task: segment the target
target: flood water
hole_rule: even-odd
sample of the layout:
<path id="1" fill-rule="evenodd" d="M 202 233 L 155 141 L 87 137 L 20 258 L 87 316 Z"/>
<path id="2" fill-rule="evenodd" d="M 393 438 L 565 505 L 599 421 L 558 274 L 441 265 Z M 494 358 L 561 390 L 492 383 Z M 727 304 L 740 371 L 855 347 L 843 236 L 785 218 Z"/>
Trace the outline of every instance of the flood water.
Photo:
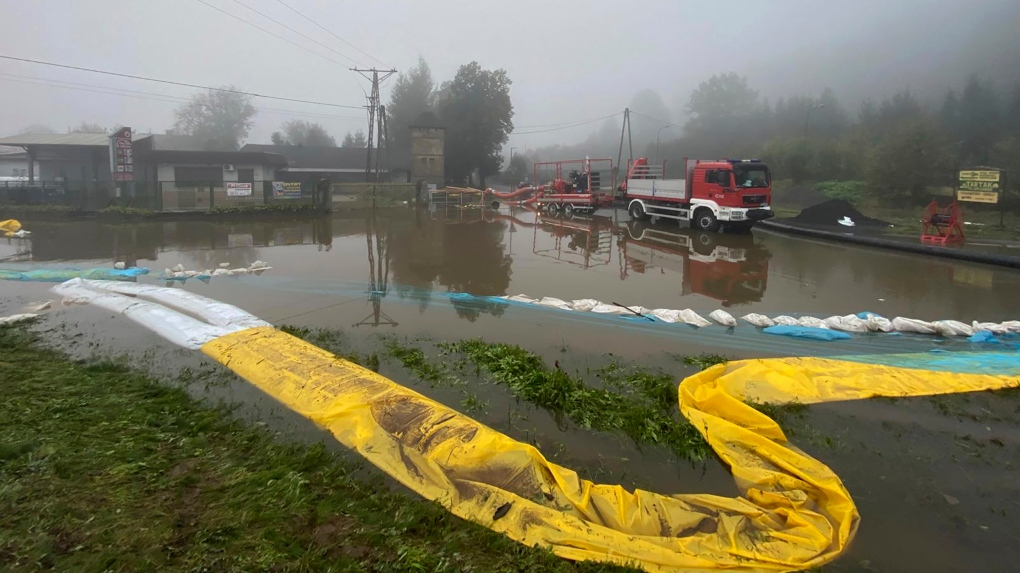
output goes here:
<path id="1" fill-rule="evenodd" d="M 998 321 L 1020 318 L 1020 273 L 995 267 L 789 237 L 757 230 L 749 234 L 706 234 L 669 224 L 632 223 L 622 211 L 565 219 L 505 208 L 499 211 L 377 210 L 312 219 L 279 219 L 224 222 L 184 221 L 113 224 L 97 221 L 23 222 L 32 233 L 31 240 L 0 239 L 0 269 L 111 267 L 118 262 L 153 270 L 140 281 L 159 285 L 162 270 L 180 264 L 189 270 L 247 266 L 261 259 L 274 268 L 260 276 L 214 277 L 207 283 L 192 279 L 176 286 L 238 306 L 274 324 L 344 329 L 354 348 L 377 350 L 382 333 L 410 340 L 456 340 L 474 337 L 519 344 L 581 374 L 616 357 L 688 374 L 672 356 L 714 352 L 734 358 L 904 352 L 968 346 L 931 337 L 858 336 L 848 342 L 808 342 L 761 334 L 751 327 L 701 329 L 452 297 L 450 293 L 593 299 L 625 305 L 695 310 L 704 316 L 719 307 L 738 317 L 748 313 L 831 316 L 867 311 L 929 320 Z M 1010 571 L 1020 556 L 1020 488 L 1013 473 L 1020 460 L 1020 400 L 946 396 L 952 416 L 923 399 L 814 406 L 793 442 L 829 464 L 844 478 L 864 517 L 859 536 L 846 556 L 825 571 Z M 536 443 L 548 456 L 591 477 L 664 492 L 735 493 L 731 477 L 715 462 L 695 467 L 656 449 L 638 449 L 628 439 L 570 430 L 546 412 L 522 405 L 498 386 L 475 381 L 490 406 L 476 417 L 516 438 Z M 204 359 L 196 353 L 177 350 L 125 319 L 99 310 L 56 305 L 48 321 L 73 323 L 63 340 L 78 353 L 132 353 L 153 368 L 197 367 Z M 44 283 L 0 282 L 0 314 L 16 313 L 31 301 L 55 300 Z M 457 408 L 457 395 L 425 387 L 391 361 L 380 372 Z M 258 392 L 240 383 L 211 393 L 232 400 L 259 402 Z M 261 416 L 287 417 L 264 403 Z M 292 431 L 316 433 L 290 417 Z"/>

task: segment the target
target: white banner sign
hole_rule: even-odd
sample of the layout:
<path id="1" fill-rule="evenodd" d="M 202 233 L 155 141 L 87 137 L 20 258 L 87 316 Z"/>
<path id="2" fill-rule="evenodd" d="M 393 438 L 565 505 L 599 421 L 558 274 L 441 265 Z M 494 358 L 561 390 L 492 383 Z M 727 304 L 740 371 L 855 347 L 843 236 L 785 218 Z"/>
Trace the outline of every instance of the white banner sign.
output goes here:
<path id="1" fill-rule="evenodd" d="M 227 182 L 226 184 L 227 196 L 251 196 L 252 194 L 253 183 Z"/>

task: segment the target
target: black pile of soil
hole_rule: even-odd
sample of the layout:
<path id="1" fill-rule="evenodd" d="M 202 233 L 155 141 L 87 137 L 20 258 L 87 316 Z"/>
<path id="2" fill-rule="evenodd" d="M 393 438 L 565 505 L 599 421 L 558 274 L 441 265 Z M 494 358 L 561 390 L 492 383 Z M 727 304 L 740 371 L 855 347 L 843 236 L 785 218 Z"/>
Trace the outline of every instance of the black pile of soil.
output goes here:
<path id="1" fill-rule="evenodd" d="M 890 223 L 877 219 L 867 217 L 853 207 L 849 202 L 839 199 L 832 199 L 805 209 L 792 219 L 798 223 L 815 226 L 824 226 L 843 227 L 836 222 L 844 217 L 848 217 L 858 226 L 866 226 L 885 227 Z"/>

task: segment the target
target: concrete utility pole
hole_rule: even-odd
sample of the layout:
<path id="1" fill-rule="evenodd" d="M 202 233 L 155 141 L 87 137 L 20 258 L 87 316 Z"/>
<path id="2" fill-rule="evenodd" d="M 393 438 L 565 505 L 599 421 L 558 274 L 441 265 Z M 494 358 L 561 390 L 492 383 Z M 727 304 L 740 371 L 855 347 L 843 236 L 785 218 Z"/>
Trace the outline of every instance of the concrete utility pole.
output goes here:
<path id="1" fill-rule="evenodd" d="M 366 182 L 371 181 L 372 165 L 372 155 L 373 149 L 376 118 L 376 113 L 380 106 L 380 97 L 379 88 L 381 83 L 397 72 L 395 69 L 387 70 L 351 68 L 351 70 L 361 74 L 372 82 L 372 89 L 367 108 L 369 112 L 367 143 L 367 153 L 365 173 Z M 380 125 L 380 140 L 383 137 Z M 371 76 L 367 75 L 371 72 Z"/>

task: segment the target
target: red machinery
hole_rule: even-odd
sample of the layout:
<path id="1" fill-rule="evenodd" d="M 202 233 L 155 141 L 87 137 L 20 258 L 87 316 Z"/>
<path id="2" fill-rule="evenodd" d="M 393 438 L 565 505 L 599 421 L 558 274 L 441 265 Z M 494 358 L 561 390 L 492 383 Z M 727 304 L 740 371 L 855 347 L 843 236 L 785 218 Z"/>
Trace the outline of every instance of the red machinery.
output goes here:
<path id="1" fill-rule="evenodd" d="M 536 194 L 538 207 L 551 215 L 561 213 L 569 218 L 576 212 L 592 212 L 602 206 L 611 204 L 613 197 L 613 163 L 611 159 L 587 159 L 534 163 L 534 181 L 550 180 L 547 184 L 539 187 Z M 564 178 L 564 167 L 569 171 Z"/>
<path id="2" fill-rule="evenodd" d="M 953 202 L 942 210 L 934 199 L 925 210 L 922 219 L 922 230 L 921 243 L 945 246 L 949 244 L 964 242 L 965 238 L 962 226 L 962 215 L 961 210 L 957 202 Z"/>

